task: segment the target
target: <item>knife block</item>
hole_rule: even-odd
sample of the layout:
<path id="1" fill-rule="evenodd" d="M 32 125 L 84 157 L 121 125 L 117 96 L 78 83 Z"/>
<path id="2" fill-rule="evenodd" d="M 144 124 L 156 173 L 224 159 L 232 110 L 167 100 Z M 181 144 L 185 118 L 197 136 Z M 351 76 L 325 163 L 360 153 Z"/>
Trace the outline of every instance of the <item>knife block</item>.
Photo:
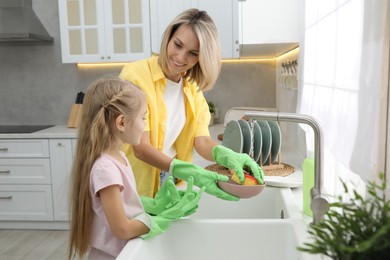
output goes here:
<path id="1" fill-rule="evenodd" d="M 71 108 L 71 109 L 68 120 L 67 127 L 70 128 L 78 128 L 78 127 L 80 123 L 82 111 L 82 104 L 73 104 Z"/>

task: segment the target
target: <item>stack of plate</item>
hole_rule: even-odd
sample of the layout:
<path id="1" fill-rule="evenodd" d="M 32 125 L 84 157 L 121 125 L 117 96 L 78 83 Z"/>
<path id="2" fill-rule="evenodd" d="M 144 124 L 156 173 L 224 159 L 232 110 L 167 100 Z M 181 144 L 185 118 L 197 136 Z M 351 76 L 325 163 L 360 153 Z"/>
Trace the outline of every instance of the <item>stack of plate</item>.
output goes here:
<path id="1" fill-rule="evenodd" d="M 257 162 L 261 159 L 261 164 L 266 164 L 273 163 L 277 160 L 281 147 L 282 137 L 280 128 L 278 123 L 273 121 L 252 121 L 251 123 L 241 119 L 237 121 L 233 120 L 228 122 L 224 131 L 222 145 L 229 148 L 238 153 L 246 153 L 251 156 Z"/>

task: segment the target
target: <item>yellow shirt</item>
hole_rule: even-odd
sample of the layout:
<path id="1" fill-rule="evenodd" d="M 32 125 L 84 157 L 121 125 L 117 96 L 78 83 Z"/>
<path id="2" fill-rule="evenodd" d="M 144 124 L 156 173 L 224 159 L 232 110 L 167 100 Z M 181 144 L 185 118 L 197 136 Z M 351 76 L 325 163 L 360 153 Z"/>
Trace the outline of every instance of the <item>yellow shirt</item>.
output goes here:
<path id="1" fill-rule="evenodd" d="M 145 131 L 150 131 L 150 139 L 151 145 L 162 152 L 165 138 L 165 126 L 167 118 L 167 113 L 163 95 L 166 85 L 166 79 L 161 68 L 158 64 L 156 55 L 148 59 L 130 63 L 124 66 L 119 76 L 122 79 L 130 81 L 141 88 L 145 92 L 148 102 L 148 110 Z M 185 80 L 183 82 L 183 90 L 185 98 L 185 106 L 186 122 L 174 145 L 177 152 L 176 158 L 181 160 L 190 162 L 192 161 L 194 145 L 194 138 L 200 136 L 210 136 L 208 126 L 210 119 L 210 115 L 207 103 L 203 95 L 202 91 L 199 91 L 197 85 Z M 126 154 L 131 164 L 136 179 L 138 194 L 153 197 L 158 190 L 160 170 L 136 158 L 131 145 L 124 145 L 123 150 Z"/>

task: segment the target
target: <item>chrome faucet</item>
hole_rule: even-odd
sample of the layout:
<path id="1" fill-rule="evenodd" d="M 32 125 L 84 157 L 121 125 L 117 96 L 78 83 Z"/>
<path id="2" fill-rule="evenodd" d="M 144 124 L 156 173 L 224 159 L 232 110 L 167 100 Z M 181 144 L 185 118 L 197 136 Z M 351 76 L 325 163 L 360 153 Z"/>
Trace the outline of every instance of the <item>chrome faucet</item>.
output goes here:
<path id="1" fill-rule="evenodd" d="M 309 125 L 313 129 L 315 142 L 314 161 L 315 172 L 314 173 L 315 180 L 314 187 L 310 190 L 310 194 L 311 200 L 310 207 L 313 213 L 313 224 L 316 224 L 323 219 L 325 214 L 329 211 L 329 203 L 326 196 L 323 192 L 323 152 L 322 148 L 323 142 L 322 131 L 320 125 L 311 117 L 306 115 L 290 113 L 270 112 L 256 111 L 254 112 L 249 112 L 245 113 L 245 118 L 249 119 L 260 120 L 265 120 L 281 122 L 290 122 L 301 123 Z"/>

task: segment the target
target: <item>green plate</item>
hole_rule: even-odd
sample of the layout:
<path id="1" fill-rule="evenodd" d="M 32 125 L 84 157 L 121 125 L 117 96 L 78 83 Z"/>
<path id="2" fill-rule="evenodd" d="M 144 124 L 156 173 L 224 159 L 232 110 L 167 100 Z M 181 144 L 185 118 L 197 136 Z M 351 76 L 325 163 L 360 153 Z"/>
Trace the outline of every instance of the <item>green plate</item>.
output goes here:
<path id="1" fill-rule="evenodd" d="M 260 127 L 262 136 L 262 147 L 261 151 L 262 159 L 262 164 L 264 164 L 266 163 L 271 152 L 272 140 L 271 129 L 267 121 L 257 121 L 257 123 Z"/>
<path id="2" fill-rule="evenodd" d="M 233 121 L 228 122 L 225 129 L 224 129 L 222 145 L 238 153 L 242 153 L 243 147 L 243 140 L 242 133 L 240 125 L 237 121 L 231 120 Z"/>
<path id="3" fill-rule="evenodd" d="M 269 125 L 271 129 L 272 139 L 271 154 L 272 160 L 271 162 L 273 163 L 278 160 L 277 156 L 279 153 L 281 146 L 282 137 L 281 135 L 281 131 L 278 123 L 274 121 L 268 121 Z M 267 160 L 266 164 L 270 163 L 269 162 L 269 160 Z"/>
<path id="4" fill-rule="evenodd" d="M 251 131 L 249 123 L 245 120 L 240 119 L 238 122 L 241 128 L 243 140 L 243 144 L 242 153 L 250 154 L 251 144 Z"/>
<path id="5" fill-rule="evenodd" d="M 254 121 L 253 136 L 253 158 L 257 163 L 259 160 L 262 148 L 262 133 L 261 129 L 259 125 L 256 121 Z"/>

